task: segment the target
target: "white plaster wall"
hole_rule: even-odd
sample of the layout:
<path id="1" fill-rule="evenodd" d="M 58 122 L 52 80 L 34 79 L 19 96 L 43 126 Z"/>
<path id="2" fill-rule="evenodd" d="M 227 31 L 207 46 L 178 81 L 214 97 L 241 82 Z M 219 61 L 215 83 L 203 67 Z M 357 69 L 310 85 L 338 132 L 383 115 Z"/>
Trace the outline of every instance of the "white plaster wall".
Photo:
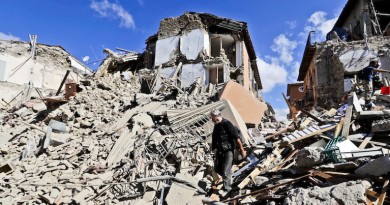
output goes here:
<path id="1" fill-rule="evenodd" d="M 184 88 L 184 87 L 188 87 L 196 81 L 199 77 L 203 77 L 203 81 L 201 82 L 203 85 L 207 85 L 208 83 L 208 69 L 204 68 L 202 64 L 185 64 L 184 66 L 183 64 L 181 75 L 181 83 L 182 81 L 181 87 Z"/>
<path id="2" fill-rule="evenodd" d="M 93 74 L 90 70 L 86 68 L 72 57 L 73 56 L 68 56 L 68 60 L 69 59 L 71 63 L 71 67 L 73 68 L 74 72 L 76 72 L 82 74 L 92 75 Z"/>
<path id="3" fill-rule="evenodd" d="M 195 29 L 185 34 L 180 37 L 180 50 L 183 55 L 189 60 L 194 60 L 198 57 L 200 52 L 205 49 L 207 54 L 209 54 L 209 37 L 208 33 L 200 29 Z"/>
<path id="4" fill-rule="evenodd" d="M 47 67 L 48 66 L 44 67 L 44 69 L 40 70 L 43 76 L 42 87 L 49 89 L 52 89 L 57 90 L 63 79 L 66 73 L 66 69 L 57 69 L 53 67 Z M 77 83 L 79 83 L 80 79 L 77 74 L 71 71 L 67 79 L 69 79 L 74 81 Z M 64 87 L 61 88 L 64 89 Z"/>
<path id="5" fill-rule="evenodd" d="M 178 45 L 180 37 L 178 36 L 174 36 L 169 38 L 158 40 L 156 43 L 155 65 L 156 66 L 158 66 L 168 62 L 173 54 L 174 53 L 175 53 L 178 48 Z"/>
<path id="6" fill-rule="evenodd" d="M 28 59 L 30 56 L 23 55 L 19 57 L 16 57 L 3 53 L 0 56 L 0 60 L 4 61 L 6 62 L 6 66 L 4 74 L 4 81 L 22 85 L 27 83 L 31 80 L 34 86 L 38 87 L 42 87 L 42 79 L 43 77 L 41 71 L 43 66 L 39 64 L 35 64 L 32 59 Z"/>
<path id="7" fill-rule="evenodd" d="M 339 59 L 342 64 L 346 72 L 355 72 L 360 70 L 367 66 L 372 58 L 376 58 L 378 56 L 377 55 L 374 51 L 370 50 L 362 49 L 358 49 L 356 50 L 352 50 L 348 51 L 340 56 Z"/>
<path id="8" fill-rule="evenodd" d="M 155 91 L 159 90 L 161 88 L 161 84 L 162 78 L 166 78 L 165 79 L 172 77 L 172 76 L 174 73 L 176 69 L 176 67 L 168 67 L 160 69 L 160 73 L 158 78 L 156 80 L 156 84 L 154 88 Z"/>
<path id="9" fill-rule="evenodd" d="M 30 80 L 34 87 L 52 89 L 57 90 L 65 74 L 67 69 L 59 67 L 52 65 L 46 65 L 42 63 L 37 62 L 30 59 L 25 63 L 23 64 L 29 57 L 28 55 L 24 55 L 17 57 L 12 56 L 5 53 L 0 53 L 0 60 L 5 61 L 6 65 L 3 81 L 17 84 L 22 85 L 28 84 Z M 75 73 L 71 72 L 69 78 L 78 81 L 79 79 Z M 15 69 L 18 67 L 20 69 Z"/>

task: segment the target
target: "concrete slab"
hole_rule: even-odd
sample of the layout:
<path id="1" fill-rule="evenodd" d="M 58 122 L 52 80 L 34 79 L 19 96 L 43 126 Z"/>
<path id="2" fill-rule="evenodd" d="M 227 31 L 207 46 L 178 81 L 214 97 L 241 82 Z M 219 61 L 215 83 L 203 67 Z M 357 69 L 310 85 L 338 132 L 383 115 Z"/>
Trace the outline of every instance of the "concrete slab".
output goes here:
<path id="1" fill-rule="evenodd" d="M 34 104 L 32 108 L 34 112 L 39 112 L 47 110 L 47 107 L 45 103 L 41 102 Z"/>
<path id="2" fill-rule="evenodd" d="M 355 92 L 353 94 L 353 104 L 357 112 L 359 112 L 363 111 L 363 110 L 360 103 L 358 98 Z"/>
<path id="3" fill-rule="evenodd" d="M 266 109 L 267 109 L 267 105 L 254 97 L 255 96 L 239 84 L 233 81 L 229 81 L 220 92 L 219 95 L 220 99 L 227 99 L 231 102 L 243 119 L 245 123 L 258 125 L 260 123 Z"/>
<path id="4" fill-rule="evenodd" d="M 153 200 L 156 195 L 156 191 L 146 191 L 148 192 L 144 192 L 146 193 L 144 194 L 142 199 L 146 202 L 148 202 L 153 201 Z"/>
<path id="5" fill-rule="evenodd" d="M 187 187 L 187 186 L 176 183 L 172 183 L 165 201 L 166 201 L 167 205 L 179 205 L 188 204 L 191 200 L 192 202 L 192 197 L 193 197 L 196 191 L 197 190 Z"/>
<path id="6" fill-rule="evenodd" d="M 341 153 L 342 158 L 351 158 L 352 156 L 353 155 L 349 152 L 356 151 L 360 150 L 359 149 L 356 145 L 349 140 L 344 140 L 346 141 L 341 142 L 336 145 L 339 149 L 342 154 Z"/>
<path id="7" fill-rule="evenodd" d="M 238 128 L 239 128 L 243 136 L 243 137 L 246 141 L 242 143 L 249 145 L 251 138 L 248 133 L 248 130 L 243 119 L 234 106 L 228 99 L 222 99 L 224 100 L 220 100 L 224 103 L 225 107 L 221 112 L 221 113 L 224 118 L 229 120 L 234 125 Z"/>
<path id="8" fill-rule="evenodd" d="M 156 50 L 155 61 L 155 65 L 158 66 L 162 64 L 166 63 L 171 60 L 178 49 L 178 46 L 180 37 L 178 36 L 174 36 L 169 38 L 163 39 L 161 39 L 156 42 Z"/>
<path id="9" fill-rule="evenodd" d="M 201 64 L 186 64 L 182 66 L 181 79 L 180 77 L 181 82 L 181 86 L 182 88 L 186 88 L 190 86 L 192 84 L 197 81 L 198 78 L 202 78 L 201 85 L 206 85 L 206 82 L 208 82 L 208 74 L 206 68 L 204 68 L 203 64 L 199 63 Z"/>
<path id="10" fill-rule="evenodd" d="M 205 196 L 203 195 L 195 195 L 189 203 L 188 205 L 196 205 L 203 204 L 202 200 L 203 200 Z"/>
<path id="11" fill-rule="evenodd" d="M 379 176 L 383 176 L 381 175 L 385 174 L 390 171 L 390 160 L 389 156 L 384 156 L 379 158 L 378 158 L 370 162 L 369 162 L 356 170 L 355 173 L 355 174 L 362 175 Z"/>

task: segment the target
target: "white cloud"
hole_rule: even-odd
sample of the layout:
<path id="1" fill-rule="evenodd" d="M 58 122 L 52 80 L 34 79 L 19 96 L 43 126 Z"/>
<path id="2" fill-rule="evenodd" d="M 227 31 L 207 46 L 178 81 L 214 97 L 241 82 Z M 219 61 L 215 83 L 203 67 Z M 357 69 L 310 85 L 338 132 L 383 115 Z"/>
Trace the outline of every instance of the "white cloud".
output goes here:
<path id="1" fill-rule="evenodd" d="M 287 108 L 276 108 L 275 110 L 274 108 L 275 114 L 275 116 L 278 121 L 286 121 L 287 119 L 287 114 L 289 114 L 289 109 Z"/>
<path id="2" fill-rule="evenodd" d="M 287 80 L 288 73 L 285 68 L 281 65 L 279 63 L 278 59 L 274 58 L 268 58 L 268 60 L 272 62 L 269 63 L 264 60 L 260 58 L 257 59 L 257 64 L 259 69 L 261 80 L 263 86 L 263 90 L 261 90 L 265 93 L 272 91 L 275 86 L 279 84 L 282 85 L 286 84 Z"/>
<path id="3" fill-rule="evenodd" d="M 300 34 L 304 39 L 307 39 L 307 35 L 308 35 L 310 31 L 315 31 L 314 35 L 311 37 L 313 37 L 313 41 L 320 42 L 324 41 L 326 38 L 326 34 L 331 31 L 334 25 L 338 18 L 338 16 L 335 17 L 330 19 L 327 18 L 327 13 L 322 11 L 317 11 L 312 14 L 307 21 L 309 23 L 304 27 L 304 32 Z"/>
<path id="4" fill-rule="evenodd" d="M 291 83 L 296 82 L 299 74 L 300 63 L 296 61 L 292 63 L 290 67 L 289 75 L 288 79 L 289 83 Z"/>
<path id="5" fill-rule="evenodd" d="M 7 34 L 0 32 L 0 39 L 5 40 L 13 40 L 18 41 L 22 40 L 20 38 L 9 33 Z"/>
<path id="6" fill-rule="evenodd" d="M 326 21 L 326 17 L 327 13 L 322 11 L 318 11 L 314 13 L 309 17 L 308 22 L 312 23 L 314 26 L 318 26 L 319 25 L 323 22 Z"/>
<path id="7" fill-rule="evenodd" d="M 280 55 L 279 60 L 280 58 L 280 61 L 287 64 L 292 62 L 294 58 L 293 59 L 292 53 L 294 52 L 292 52 L 297 46 L 297 42 L 289 39 L 284 34 L 280 34 L 280 35 L 276 37 L 273 41 L 274 41 L 274 43 L 271 47 L 272 50 L 276 52 Z"/>
<path id="8" fill-rule="evenodd" d="M 120 20 L 120 27 L 129 28 L 135 29 L 135 23 L 131 14 L 124 9 L 119 3 L 111 3 L 107 0 L 104 0 L 100 2 L 93 0 L 92 1 L 90 5 L 90 8 L 99 13 L 100 16 L 109 18 L 118 19 Z"/>
<path id="9" fill-rule="evenodd" d="M 318 11 L 312 14 L 307 20 L 306 25 L 303 29 L 303 31 L 297 35 L 287 34 L 280 34 L 274 38 L 271 50 L 278 54 L 275 56 L 267 57 L 266 60 L 258 58 L 258 65 L 263 86 L 263 91 L 266 93 L 272 91 L 276 85 L 285 85 L 288 83 L 296 82 L 298 75 L 299 75 L 300 59 L 296 59 L 295 51 L 298 45 L 303 46 L 306 44 L 307 36 L 311 30 L 316 31 L 312 37 L 312 41 L 320 42 L 324 41 L 327 33 L 332 29 L 335 22 L 336 22 L 339 15 L 335 14 L 335 18 L 328 19 L 326 12 Z M 296 27 L 296 21 L 286 21 L 286 24 L 292 29 Z"/>
<path id="10" fill-rule="evenodd" d="M 296 28 L 297 24 L 297 22 L 295 21 L 286 21 L 285 23 L 287 24 L 290 29 L 292 29 Z"/>

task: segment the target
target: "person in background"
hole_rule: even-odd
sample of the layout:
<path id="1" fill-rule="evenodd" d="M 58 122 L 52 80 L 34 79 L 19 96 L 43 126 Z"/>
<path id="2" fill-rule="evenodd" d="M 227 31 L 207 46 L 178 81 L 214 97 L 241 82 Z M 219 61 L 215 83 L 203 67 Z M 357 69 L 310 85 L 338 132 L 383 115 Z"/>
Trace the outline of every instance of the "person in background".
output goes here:
<path id="1" fill-rule="evenodd" d="M 361 79 L 364 90 L 365 104 L 366 107 L 369 111 L 372 107 L 371 96 L 373 92 L 373 84 L 374 72 L 383 72 L 390 73 L 390 71 L 385 70 L 381 69 L 378 69 L 379 65 L 378 60 L 371 60 L 368 66 L 362 69 L 360 79 Z"/>

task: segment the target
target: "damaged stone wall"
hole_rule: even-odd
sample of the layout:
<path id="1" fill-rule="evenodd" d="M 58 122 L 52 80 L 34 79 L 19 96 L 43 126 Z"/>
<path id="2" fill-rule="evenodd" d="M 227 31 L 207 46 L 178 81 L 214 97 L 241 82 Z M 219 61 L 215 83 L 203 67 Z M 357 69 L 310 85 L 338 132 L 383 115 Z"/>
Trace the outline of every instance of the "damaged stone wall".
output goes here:
<path id="1" fill-rule="evenodd" d="M 317 96 L 316 100 L 318 105 L 325 108 L 333 106 L 340 102 L 342 96 L 350 90 L 344 90 L 344 79 L 352 78 L 354 74 L 368 65 L 370 61 L 375 58 L 380 60 L 381 64 L 380 68 L 389 70 L 389 52 L 390 38 L 386 37 L 373 37 L 368 40 L 368 44 L 363 41 L 344 42 L 336 41 L 328 41 L 317 45 L 316 65 L 315 66 L 317 74 L 317 79 L 316 92 Z"/>
<path id="2" fill-rule="evenodd" d="M 202 21 L 202 20 L 198 14 L 185 13 L 185 14 L 175 18 L 167 18 L 163 19 L 160 23 L 160 27 L 158 33 L 158 39 L 162 39 L 174 36 L 178 36 L 184 33 L 187 33 L 192 30 L 199 29 L 207 30 L 207 25 L 205 25 Z"/>
<path id="3" fill-rule="evenodd" d="M 325 107 L 331 107 L 337 104 L 344 93 L 343 87 L 344 79 L 344 72 L 343 67 L 338 64 L 338 60 L 337 56 L 332 55 L 333 47 L 331 46 L 326 46 L 318 48 L 318 59 L 316 63 L 317 78 L 316 93 L 316 102 L 318 106 Z"/>
<path id="4" fill-rule="evenodd" d="M 155 53 L 154 68 L 162 67 L 162 71 L 167 68 L 177 67 L 181 62 L 183 66 L 182 72 L 190 74 L 190 76 L 181 75 L 180 79 L 182 83 L 181 87 L 187 87 L 196 81 L 201 76 L 201 85 L 207 85 L 210 81 L 211 75 L 215 77 L 219 76 L 211 69 L 222 68 L 223 76 L 218 78 L 225 82 L 230 79 L 231 64 L 232 64 L 225 52 L 229 52 L 227 48 L 221 45 L 222 48 L 217 54 L 211 55 L 211 49 L 212 47 L 209 34 L 211 27 L 215 26 L 218 22 L 224 19 L 222 18 L 207 14 L 195 13 L 186 13 L 181 16 L 174 18 L 166 18 L 161 21 L 159 30 L 157 36 L 158 39 L 155 45 Z M 226 36 L 232 36 L 230 32 L 220 30 L 214 33 L 213 38 L 220 38 L 222 45 L 222 38 L 226 38 Z M 230 58 L 235 62 L 243 62 L 236 58 L 242 58 L 241 51 Z M 154 41 L 150 40 L 147 47 L 153 48 Z M 189 71 L 185 69 L 191 67 L 202 68 L 204 69 L 193 69 Z M 233 42 L 233 48 L 237 44 Z M 213 79 L 214 84 L 217 81 Z M 239 54 L 241 56 L 235 56 Z M 232 48 L 231 50 L 236 50 Z"/>

